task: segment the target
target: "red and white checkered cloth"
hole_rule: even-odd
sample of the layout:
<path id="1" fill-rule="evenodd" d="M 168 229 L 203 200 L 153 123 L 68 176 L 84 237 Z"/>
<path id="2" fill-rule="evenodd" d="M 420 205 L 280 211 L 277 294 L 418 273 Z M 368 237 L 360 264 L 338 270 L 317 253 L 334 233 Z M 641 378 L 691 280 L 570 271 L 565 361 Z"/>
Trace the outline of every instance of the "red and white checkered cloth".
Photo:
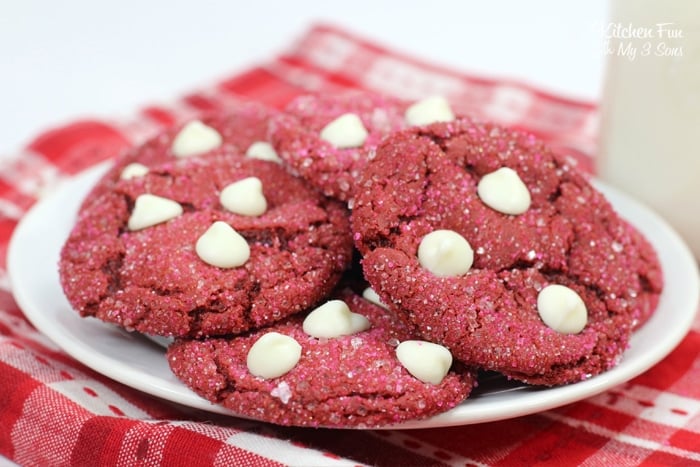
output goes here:
<path id="1" fill-rule="evenodd" d="M 211 109 L 222 108 L 243 100 L 256 100 L 277 107 L 310 90 L 369 89 L 408 98 L 437 94 L 446 95 L 458 110 L 534 132 L 590 170 L 596 141 L 597 111 L 595 104 L 569 100 L 513 82 L 486 80 L 438 67 L 394 52 L 332 26 L 317 25 L 284 53 L 262 66 L 235 75 L 164 106 L 148 106 L 129 121 L 83 120 L 40 134 L 19 156 L 0 168 L 0 454 L 23 465 L 384 465 L 700 465 L 700 322 L 696 319 L 694 327 L 676 350 L 651 370 L 627 383 L 595 397 L 554 410 L 510 420 L 458 427 L 404 431 L 334 430 L 287 428 L 200 412 L 164 402 L 110 380 L 76 362 L 32 328 L 14 302 L 5 271 L 5 258 L 9 238 L 18 220 L 46 187 L 147 138 L 159 129 Z"/>

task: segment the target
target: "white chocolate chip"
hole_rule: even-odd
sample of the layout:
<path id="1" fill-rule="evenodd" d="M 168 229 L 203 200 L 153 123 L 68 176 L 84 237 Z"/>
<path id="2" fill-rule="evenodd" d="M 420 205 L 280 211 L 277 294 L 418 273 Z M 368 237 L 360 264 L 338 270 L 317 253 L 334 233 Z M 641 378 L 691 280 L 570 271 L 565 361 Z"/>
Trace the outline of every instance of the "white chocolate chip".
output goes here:
<path id="1" fill-rule="evenodd" d="M 506 167 L 503 167 L 482 177 L 478 184 L 477 192 L 482 202 L 493 209 L 506 214 L 515 215 L 525 213 L 531 204 L 531 196 L 525 184 L 514 170 Z"/>
<path id="2" fill-rule="evenodd" d="M 247 355 L 247 366 L 250 373 L 261 378 L 270 379 L 279 377 L 285 374 L 295 367 L 300 360 L 302 347 L 294 338 L 275 332 L 268 332 L 259 338 L 251 347 Z"/>
<path id="3" fill-rule="evenodd" d="M 130 179 L 134 178 L 141 177 L 148 173 L 149 169 L 145 165 L 138 163 L 131 163 L 124 167 L 120 174 L 120 179 Z"/>
<path id="4" fill-rule="evenodd" d="M 537 306 L 538 312 L 543 322 L 549 327 L 560 333 L 569 334 L 576 334 L 582 331 L 585 327 L 587 323 L 587 309 L 581 297 L 573 290 L 563 285 L 554 284 L 545 287 L 539 292 L 537 300 Z"/>
<path id="5" fill-rule="evenodd" d="M 221 268 L 234 268 L 242 265 L 250 258 L 250 249 L 248 244 L 245 239 L 228 224 L 221 221 L 215 221 L 208 229 L 197 241 L 195 247 L 196 254 L 206 263 Z"/>
<path id="6" fill-rule="evenodd" d="M 258 141 L 251 144 L 248 148 L 246 152 L 246 157 L 280 163 L 281 159 L 280 158 L 271 144 L 267 142 L 262 141 Z"/>
<path id="7" fill-rule="evenodd" d="M 337 148 L 341 149 L 348 148 L 358 147 L 363 145 L 368 135 L 367 131 L 359 117 L 355 114 L 351 113 L 347 113 L 340 116 L 326 125 L 320 132 L 320 138 L 330 143 Z"/>
<path id="8" fill-rule="evenodd" d="M 267 202 L 262 189 L 262 182 L 256 177 L 249 177 L 237 181 L 226 186 L 220 193 L 220 201 L 223 207 L 234 213 L 249 216 L 258 216 L 264 213 L 267 208 Z"/>
<path id="9" fill-rule="evenodd" d="M 399 361 L 411 375 L 424 382 L 436 385 L 440 384 L 448 372 L 452 364 L 452 356 L 449 350 L 443 346 L 425 341 L 413 340 L 409 340 L 400 343 L 396 349 L 396 354 Z"/>
<path id="10" fill-rule="evenodd" d="M 173 153 L 176 157 L 187 157 L 201 154 L 219 147 L 223 141 L 222 137 L 216 129 L 206 125 L 198 120 L 194 120 L 185 125 L 174 138 L 171 149 Z"/>
<path id="11" fill-rule="evenodd" d="M 128 229 L 134 231 L 139 230 L 162 223 L 179 216 L 183 213 L 183 209 L 181 205 L 175 201 L 151 194 L 141 194 L 136 198 L 133 210 L 128 221 Z"/>
<path id="12" fill-rule="evenodd" d="M 387 305 L 381 301 L 379 296 L 373 288 L 367 286 L 362 293 L 362 297 L 366 300 L 374 304 L 382 307 L 388 309 Z"/>
<path id="13" fill-rule="evenodd" d="M 422 239 L 418 249 L 418 258 L 420 265 L 439 277 L 446 277 L 459 276 L 467 273 L 473 264 L 473 252 L 472 248 L 466 239 L 456 232 L 449 230 L 437 230 L 428 234 Z"/>
<path id="14" fill-rule="evenodd" d="M 331 300 L 311 311 L 305 319 L 303 323 L 303 329 L 305 333 L 313 337 L 320 338 L 333 338 L 345 335 L 351 335 L 369 329 L 371 325 L 368 319 L 362 315 L 351 311 L 345 302 L 341 300 Z"/>
<path id="15" fill-rule="evenodd" d="M 439 96 L 435 96 L 424 99 L 413 104 L 405 110 L 405 120 L 410 125 L 418 126 L 425 125 L 437 122 L 446 122 L 454 120 L 455 116 L 448 102 L 444 97 Z"/>

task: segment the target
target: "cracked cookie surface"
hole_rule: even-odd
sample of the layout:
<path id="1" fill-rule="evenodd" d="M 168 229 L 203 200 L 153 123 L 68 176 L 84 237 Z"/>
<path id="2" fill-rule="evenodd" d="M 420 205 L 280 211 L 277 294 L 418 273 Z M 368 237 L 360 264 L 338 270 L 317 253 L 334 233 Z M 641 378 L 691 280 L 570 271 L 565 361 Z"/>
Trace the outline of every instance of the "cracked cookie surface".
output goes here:
<path id="1" fill-rule="evenodd" d="M 148 334 L 168 336 L 205 336 L 235 333 L 274 322 L 311 306 L 332 290 L 350 261 L 352 253 L 347 211 L 345 207 L 318 194 L 275 162 L 227 156 L 194 158 L 154 166 L 147 174 L 131 179 L 117 181 L 112 188 L 95 195 L 84 206 L 62 250 L 59 264 L 61 283 L 68 300 L 82 316 L 91 316 Z M 199 239 L 216 220 L 226 222 L 246 240 L 250 250 L 250 258 L 240 267 L 224 268 L 209 265 L 199 257 L 195 247 Z M 267 204 L 267 210 L 259 216 L 240 215 L 223 208 L 219 196 L 223 188 L 232 183 L 251 176 L 259 178 Z M 140 230 L 129 230 L 128 223 L 137 198 L 146 192 L 180 203 L 183 214 Z"/>
<path id="2" fill-rule="evenodd" d="M 616 214 L 611 206 L 567 160 L 550 152 L 544 144 L 532 135 L 466 119 L 403 131 L 390 136 L 381 144 L 360 177 L 351 218 L 355 244 L 363 256 L 363 274 L 384 301 L 419 329 L 424 338 L 447 346 L 458 360 L 531 383 L 553 385 L 579 381 L 612 367 L 619 359 L 634 327 L 645 321 L 655 308 L 662 286 L 662 274 L 654 251 L 643 237 Z M 423 237 L 437 229 L 455 230 L 473 247 L 473 264 L 466 274 L 453 277 L 438 277 L 420 265 L 416 252 Z M 548 284 L 563 284 L 579 294 L 588 309 L 588 324 L 577 334 L 562 334 L 544 324 L 537 313 L 537 293 Z M 481 179 L 504 166 L 514 170 L 530 192 L 531 204 L 525 212 L 513 216 L 495 210 L 480 199 L 477 188 Z"/>
<path id="3" fill-rule="evenodd" d="M 372 325 L 369 329 L 349 335 L 332 338 L 317 338 L 307 335 L 303 329 L 304 314 L 293 316 L 269 327 L 231 338 L 213 338 L 202 340 L 178 340 L 168 348 L 167 356 L 172 370 L 185 384 L 206 399 L 224 406 L 242 416 L 284 425 L 323 427 L 374 427 L 399 423 L 407 420 L 423 418 L 448 410 L 463 401 L 470 393 L 475 383 L 475 374 L 457 362 L 439 384 L 425 383 L 410 375 L 397 359 L 396 345 L 415 336 L 393 313 L 369 302 L 346 289 L 333 296 L 344 301 L 352 311 L 366 317 Z M 282 376 L 267 379 L 251 375 L 247 367 L 247 355 L 254 343 L 271 330 L 292 338 L 301 345 L 301 356 L 295 367 Z"/>

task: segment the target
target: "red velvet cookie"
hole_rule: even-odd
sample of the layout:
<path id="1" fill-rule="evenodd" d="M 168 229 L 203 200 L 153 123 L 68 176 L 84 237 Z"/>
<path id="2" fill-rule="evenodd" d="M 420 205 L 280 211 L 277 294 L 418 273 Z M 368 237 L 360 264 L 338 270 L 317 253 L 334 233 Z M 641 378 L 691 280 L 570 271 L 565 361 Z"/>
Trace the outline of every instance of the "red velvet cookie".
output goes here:
<path id="1" fill-rule="evenodd" d="M 447 346 L 458 360 L 535 384 L 553 385 L 579 381 L 614 366 L 625 349 L 633 326 L 647 318 L 655 308 L 662 286 L 662 274 L 654 250 L 637 231 L 619 217 L 610 205 L 569 162 L 554 154 L 534 136 L 492 125 L 461 119 L 454 122 L 407 130 L 392 135 L 381 144 L 360 177 L 351 219 L 356 247 L 363 253 L 363 273 L 382 300 L 419 328 L 424 338 Z"/>
<path id="2" fill-rule="evenodd" d="M 405 342 L 414 338 L 406 326 L 392 313 L 346 290 L 336 296 L 340 301 L 326 303 L 308 315 L 296 315 L 274 325 L 232 338 L 212 338 L 204 340 L 178 340 L 168 349 L 167 357 L 174 373 L 189 387 L 206 399 L 226 407 L 242 416 L 283 425 L 322 427 L 373 427 L 396 424 L 407 420 L 425 418 L 452 408 L 465 399 L 475 384 L 474 374 L 461 365 L 442 358 L 450 353 L 442 347 L 424 351 L 432 344 Z M 344 305 L 352 312 L 363 317 L 354 316 L 352 322 L 361 321 L 360 326 L 337 335 L 338 330 L 347 327 L 347 316 L 327 310 Z M 325 338 L 313 336 L 330 329 Z M 430 382 L 423 381 L 427 376 L 435 378 Z M 321 309 L 327 314 L 319 319 Z"/>
<path id="3" fill-rule="evenodd" d="M 118 182 L 110 189 L 92 197 L 79 214 L 77 222 L 61 252 L 60 265 L 61 282 L 68 300 L 82 316 L 91 316 L 148 334 L 171 336 L 205 336 L 235 333 L 274 322 L 313 305 L 332 290 L 351 260 L 352 250 L 347 211 L 341 204 L 323 197 L 277 164 L 260 160 L 236 157 L 213 156 L 179 161 L 151 167 L 147 174 Z"/>
<path id="4" fill-rule="evenodd" d="M 191 157 L 218 157 L 223 156 L 261 158 L 266 160 L 281 161 L 268 141 L 268 127 L 270 119 L 277 114 L 275 110 L 253 102 L 244 102 L 224 112 L 212 113 L 198 119 L 194 119 L 163 131 L 143 144 L 127 151 L 117 158 L 111 168 L 94 187 L 93 193 L 97 194 L 110 188 L 121 178 L 142 175 L 150 168 L 165 163 L 183 163 Z"/>
<path id="5" fill-rule="evenodd" d="M 380 141 L 388 133 L 405 127 L 404 112 L 406 103 L 388 97 L 367 93 L 353 92 L 339 95 L 315 95 L 301 96 L 290 103 L 282 114 L 272 120 L 270 137 L 273 145 L 282 159 L 296 172 L 327 195 L 345 201 L 352 197 L 357 176 Z M 328 125 L 335 121 L 335 128 Z M 341 116 L 345 120 L 337 120 Z"/>

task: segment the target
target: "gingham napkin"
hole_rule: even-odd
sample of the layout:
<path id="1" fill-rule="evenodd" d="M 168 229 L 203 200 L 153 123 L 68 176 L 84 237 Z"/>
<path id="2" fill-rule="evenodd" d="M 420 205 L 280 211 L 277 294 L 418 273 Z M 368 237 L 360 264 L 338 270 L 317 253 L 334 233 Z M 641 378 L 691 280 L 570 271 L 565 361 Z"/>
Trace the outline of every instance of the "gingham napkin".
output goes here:
<path id="1" fill-rule="evenodd" d="M 333 26 L 315 26 L 283 54 L 263 65 L 237 74 L 166 105 L 147 106 L 129 121 L 83 120 L 40 134 L 24 151 L 0 169 L 0 454 L 22 465 L 302 465 L 307 466 L 394 465 L 700 465 L 700 322 L 696 319 L 694 327 L 673 353 L 645 374 L 595 397 L 551 411 L 504 421 L 458 427 L 400 431 L 340 430 L 286 428 L 200 412 L 164 402 L 105 378 L 67 356 L 29 324 L 13 300 L 5 268 L 7 245 L 15 224 L 41 193 L 56 182 L 147 138 L 161 128 L 216 108 L 224 108 L 243 100 L 256 100 L 280 108 L 299 93 L 357 88 L 383 92 L 410 99 L 436 94 L 447 95 L 458 111 L 533 131 L 560 151 L 573 157 L 585 169 L 591 171 L 596 139 L 597 113 L 595 104 L 569 100 L 513 82 L 494 81 L 466 75 L 396 53 Z"/>

